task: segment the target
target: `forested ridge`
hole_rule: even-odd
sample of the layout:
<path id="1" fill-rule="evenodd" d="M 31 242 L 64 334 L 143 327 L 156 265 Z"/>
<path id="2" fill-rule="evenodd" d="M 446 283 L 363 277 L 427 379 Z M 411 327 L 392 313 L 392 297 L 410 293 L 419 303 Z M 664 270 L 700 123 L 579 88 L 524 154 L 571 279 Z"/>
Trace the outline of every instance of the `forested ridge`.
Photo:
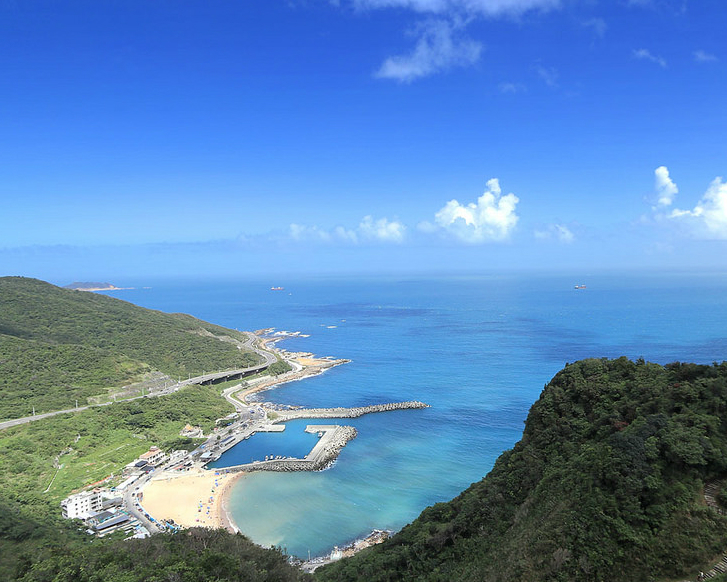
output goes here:
<path id="1" fill-rule="evenodd" d="M 239 349 L 235 343 L 224 339 L 245 340 L 243 334 L 181 314 L 168 314 L 143 308 L 118 299 L 99 294 L 60 288 L 36 279 L 3 276 L 0 280 L 0 420 L 30 415 L 33 409 L 40 412 L 71 408 L 77 399 L 83 405 L 89 396 L 107 393 L 109 389 L 142 380 L 147 373 L 156 371 L 174 378 L 200 374 L 204 371 L 238 368 L 254 365 L 259 359 L 254 352 Z"/>
<path id="2" fill-rule="evenodd" d="M 71 414 L 59 415 L 0 431 L 0 580 L 73 582 L 220 581 L 294 581 L 308 577 L 289 565 L 280 551 L 260 548 L 241 535 L 197 529 L 140 540 L 102 539 L 88 536 L 80 522 L 61 519 L 59 501 L 73 491 L 108 477 L 154 444 L 166 450 L 195 447 L 199 440 L 181 438 L 178 431 L 188 423 L 200 427 L 209 435 L 217 420 L 234 410 L 214 386 L 192 386 L 163 397 L 120 402 Z M 35 279 L 0 277 L 0 418 L 24 416 L 34 406 L 38 410 L 70 407 L 71 402 L 138 378 L 153 370 L 174 376 L 248 366 L 257 362 L 256 354 L 237 348 L 244 335 L 182 314 L 165 314 L 102 295 L 62 289 Z"/>
<path id="3" fill-rule="evenodd" d="M 502 454 L 489 474 L 450 502 L 436 504 L 387 542 L 322 569 L 317 575 L 321 581 L 369 580 L 472 581 L 639 581 L 692 577 L 727 546 L 727 518 L 705 505 L 702 486 L 708 481 L 720 484 L 727 473 L 727 364 L 703 365 L 676 363 L 665 366 L 622 358 L 615 360 L 590 359 L 567 365 L 545 388 L 528 415 L 522 439 L 513 449 Z"/>

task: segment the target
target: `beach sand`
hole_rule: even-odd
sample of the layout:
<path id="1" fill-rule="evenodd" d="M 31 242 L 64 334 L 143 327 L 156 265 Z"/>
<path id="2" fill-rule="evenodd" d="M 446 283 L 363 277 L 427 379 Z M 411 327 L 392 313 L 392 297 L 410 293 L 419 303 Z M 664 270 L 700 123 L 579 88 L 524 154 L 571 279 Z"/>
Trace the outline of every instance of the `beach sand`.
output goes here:
<path id="1" fill-rule="evenodd" d="M 158 520 L 171 519 L 177 524 L 184 527 L 199 527 L 224 528 L 234 533 L 237 529 L 225 510 L 224 503 L 230 487 L 243 473 L 220 474 L 216 475 L 214 470 L 198 470 L 180 475 L 172 472 L 164 472 L 149 482 L 143 489 L 143 499 L 141 504 L 145 511 Z"/>

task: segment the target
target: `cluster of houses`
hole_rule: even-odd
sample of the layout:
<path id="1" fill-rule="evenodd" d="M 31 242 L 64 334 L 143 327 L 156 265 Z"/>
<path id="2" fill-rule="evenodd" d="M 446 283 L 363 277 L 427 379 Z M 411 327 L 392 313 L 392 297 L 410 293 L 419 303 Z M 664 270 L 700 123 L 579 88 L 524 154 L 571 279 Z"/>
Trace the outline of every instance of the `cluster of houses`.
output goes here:
<path id="1" fill-rule="evenodd" d="M 61 502 L 62 516 L 69 519 L 81 519 L 88 527 L 88 532 L 102 537 L 110 533 L 121 530 L 134 537 L 145 537 L 149 534 L 144 526 L 122 508 L 123 504 L 122 498 L 116 491 L 103 488 L 95 488 L 95 489 L 78 493 L 68 497 Z"/>
<path id="2" fill-rule="evenodd" d="M 97 488 L 71 495 L 61 502 L 62 516 L 68 519 L 81 519 L 88 527 L 88 532 L 100 536 L 121 530 L 133 537 L 145 537 L 149 535 L 148 530 L 132 515 L 123 508 L 123 495 L 127 488 L 141 477 L 168 461 L 172 463 L 182 459 L 188 452 L 184 450 L 175 450 L 168 456 L 156 446 L 152 446 L 149 450 L 127 465 L 124 470 L 125 480 L 112 488 Z"/>

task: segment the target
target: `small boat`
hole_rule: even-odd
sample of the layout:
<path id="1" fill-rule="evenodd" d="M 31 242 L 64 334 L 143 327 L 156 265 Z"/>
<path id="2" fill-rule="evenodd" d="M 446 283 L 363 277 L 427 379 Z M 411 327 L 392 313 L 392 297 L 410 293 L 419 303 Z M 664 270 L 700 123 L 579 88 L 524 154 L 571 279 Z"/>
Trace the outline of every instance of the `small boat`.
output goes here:
<path id="1" fill-rule="evenodd" d="M 274 286 L 270 288 L 270 290 L 275 291 L 279 291 L 284 290 L 284 287 L 280 286 Z"/>
<path id="2" fill-rule="evenodd" d="M 585 289 L 588 287 L 584 284 L 577 284 L 579 285 L 575 285 L 574 288 L 574 289 L 578 290 Z"/>

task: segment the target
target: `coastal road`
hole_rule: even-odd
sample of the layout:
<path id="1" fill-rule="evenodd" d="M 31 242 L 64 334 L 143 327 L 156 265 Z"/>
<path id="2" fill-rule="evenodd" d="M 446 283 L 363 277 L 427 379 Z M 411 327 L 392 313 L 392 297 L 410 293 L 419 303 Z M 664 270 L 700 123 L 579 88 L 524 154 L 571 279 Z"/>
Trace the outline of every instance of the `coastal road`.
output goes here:
<path id="1" fill-rule="evenodd" d="M 135 505 L 139 499 L 135 496 L 143 490 L 144 485 L 151 479 L 150 475 L 146 475 L 141 477 L 134 483 L 126 488 L 123 494 L 123 507 L 130 515 L 134 517 L 152 534 L 159 532 L 161 530 L 156 525 L 146 518 L 143 511 Z"/>
<path id="2" fill-rule="evenodd" d="M 185 386 L 209 382 L 233 376 L 252 373 L 263 370 L 277 361 L 277 356 L 272 352 L 259 347 L 259 338 L 251 332 L 244 332 L 247 338 L 240 346 L 253 351 L 264 359 L 263 363 L 250 367 L 217 372 L 206 374 L 171 384 L 162 390 L 142 396 L 138 396 L 116 401 L 123 402 L 149 397 L 156 397 L 170 394 Z M 108 406 L 114 402 L 109 402 L 95 405 L 88 405 L 24 417 L 0 422 L 0 430 L 50 417 L 55 415 L 79 412 L 93 407 Z M 233 400 L 227 397 L 227 400 L 234 404 Z"/>

